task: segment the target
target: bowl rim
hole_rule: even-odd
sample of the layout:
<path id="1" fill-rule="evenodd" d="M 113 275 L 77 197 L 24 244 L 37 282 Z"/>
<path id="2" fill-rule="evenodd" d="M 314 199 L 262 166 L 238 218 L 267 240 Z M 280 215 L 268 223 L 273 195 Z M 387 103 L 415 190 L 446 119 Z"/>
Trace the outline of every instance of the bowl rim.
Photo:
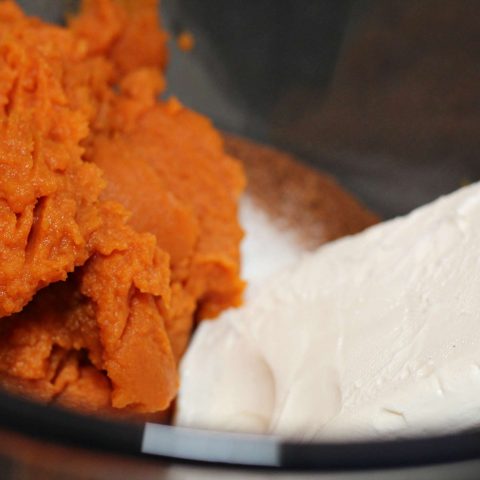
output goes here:
<path id="1" fill-rule="evenodd" d="M 154 458 L 170 463 L 193 463 L 199 465 L 227 465 L 243 468 L 265 468 L 269 469 L 326 471 L 339 470 L 369 470 L 389 468 L 423 466 L 452 463 L 480 459 L 480 431 L 474 431 L 418 438 L 346 442 L 321 442 L 303 443 L 268 435 L 255 435 L 194 429 L 144 422 L 127 421 L 84 414 L 57 406 L 44 405 L 28 399 L 0 391 L 0 428 L 11 430 L 39 440 L 79 447 L 90 450 Z"/>

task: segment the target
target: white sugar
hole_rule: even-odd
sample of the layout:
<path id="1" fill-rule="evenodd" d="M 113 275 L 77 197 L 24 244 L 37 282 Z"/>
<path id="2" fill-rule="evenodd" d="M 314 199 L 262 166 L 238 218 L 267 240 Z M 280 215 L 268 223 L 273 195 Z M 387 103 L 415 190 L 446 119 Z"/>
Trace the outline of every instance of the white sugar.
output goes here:
<path id="1" fill-rule="evenodd" d="M 296 263 L 306 250 L 297 239 L 294 233 L 279 226 L 260 208 L 248 196 L 244 196 L 240 203 L 240 221 L 246 234 L 241 246 L 243 278 L 248 281 L 248 287 L 245 295 L 246 301 L 254 295 L 258 288 L 269 276 L 286 266 Z"/>

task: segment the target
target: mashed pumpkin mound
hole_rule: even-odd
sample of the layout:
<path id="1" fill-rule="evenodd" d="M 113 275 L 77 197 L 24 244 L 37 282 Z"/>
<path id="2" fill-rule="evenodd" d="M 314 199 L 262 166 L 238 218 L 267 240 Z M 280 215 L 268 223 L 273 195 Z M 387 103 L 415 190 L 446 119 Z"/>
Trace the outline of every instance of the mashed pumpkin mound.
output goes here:
<path id="1" fill-rule="evenodd" d="M 113 408 L 139 412 L 158 412 L 168 408 L 178 388 L 177 363 L 185 349 L 195 320 L 212 316 L 241 302 L 243 283 L 239 277 L 239 245 L 242 235 L 237 219 L 237 201 L 245 183 L 240 165 L 225 154 L 221 139 L 208 120 L 184 108 L 176 99 L 157 100 L 164 87 L 163 71 L 166 61 L 166 35 L 158 26 L 156 0 L 85 0 L 80 14 L 70 20 L 68 29 L 29 18 L 11 1 L 0 2 L 0 225 L 0 381 L 6 388 L 50 402 L 58 402 L 89 410 Z"/>

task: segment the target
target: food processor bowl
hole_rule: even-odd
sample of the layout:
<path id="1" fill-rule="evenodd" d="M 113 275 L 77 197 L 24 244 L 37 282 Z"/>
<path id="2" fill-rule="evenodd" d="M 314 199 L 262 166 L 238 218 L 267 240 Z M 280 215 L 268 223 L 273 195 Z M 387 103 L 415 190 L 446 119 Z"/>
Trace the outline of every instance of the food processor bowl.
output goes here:
<path id="1" fill-rule="evenodd" d="M 238 0 L 197 2 L 193 0 L 162 0 L 162 19 L 170 34 L 170 59 L 167 95 L 177 95 L 184 104 L 211 117 L 218 128 L 290 151 L 306 162 L 333 175 L 368 206 L 388 219 L 480 178 L 480 52 L 478 48 L 480 3 L 469 0 L 386 0 L 355 0 L 335 2 L 328 0 Z M 271 436 L 256 436 L 98 418 L 35 403 L 0 392 L 0 478 L 102 479 L 107 478 L 181 479 L 292 478 L 358 479 L 369 478 L 418 479 L 477 478 L 480 470 L 480 432 L 473 431 L 432 438 L 394 439 L 352 443 L 299 443 Z M 77 7 L 76 1 L 18 0 L 27 12 L 58 23 Z M 194 49 L 184 52 L 175 40 L 183 31 L 193 35 Z"/>

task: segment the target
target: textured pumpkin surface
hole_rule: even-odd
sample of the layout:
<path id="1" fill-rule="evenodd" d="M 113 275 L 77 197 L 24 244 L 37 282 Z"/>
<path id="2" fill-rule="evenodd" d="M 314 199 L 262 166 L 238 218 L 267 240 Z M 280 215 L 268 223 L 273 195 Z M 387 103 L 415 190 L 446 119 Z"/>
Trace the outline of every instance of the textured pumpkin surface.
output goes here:
<path id="1" fill-rule="evenodd" d="M 0 382 L 7 388 L 50 402 L 54 401 L 85 409 L 115 408 L 141 412 L 155 412 L 167 409 L 178 390 L 177 363 L 191 335 L 194 319 L 215 316 L 224 308 L 240 304 L 243 284 L 239 277 L 239 245 L 242 235 L 237 219 L 237 201 L 245 183 L 241 167 L 225 153 L 220 137 L 207 119 L 186 109 L 175 99 L 160 101 L 156 98 L 164 87 L 163 69 L 166 63 L 166 35 L 158 26 L 157 1 L 85 0 L 79 16 L 69 19 L 69 28 L 50 25 L 24 15 L 12 1 L 0 2 L 0 226 Z"/>

